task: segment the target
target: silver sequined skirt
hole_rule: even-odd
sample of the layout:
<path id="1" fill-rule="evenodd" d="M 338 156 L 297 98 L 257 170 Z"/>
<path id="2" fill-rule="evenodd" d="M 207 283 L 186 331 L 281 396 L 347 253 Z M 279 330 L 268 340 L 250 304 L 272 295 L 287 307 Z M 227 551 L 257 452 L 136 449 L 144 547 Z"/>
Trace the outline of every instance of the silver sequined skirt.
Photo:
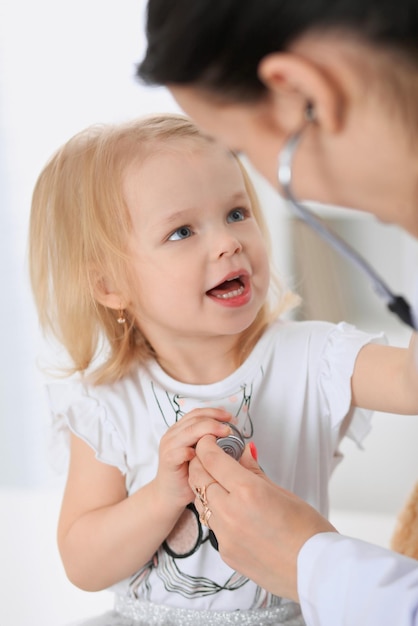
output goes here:
<path id="1" fill-rule="evenodd" d="M 115 609 L 100 616 L 72 625 L 73 626 L 277 626 L 281 625 L 290 626 L 305 626 L 298 604 L 288 603 L 267 609 L 227 611 L 194 610 L 168 607 L 125 597 L 117 596 L 115 604 Z"/>

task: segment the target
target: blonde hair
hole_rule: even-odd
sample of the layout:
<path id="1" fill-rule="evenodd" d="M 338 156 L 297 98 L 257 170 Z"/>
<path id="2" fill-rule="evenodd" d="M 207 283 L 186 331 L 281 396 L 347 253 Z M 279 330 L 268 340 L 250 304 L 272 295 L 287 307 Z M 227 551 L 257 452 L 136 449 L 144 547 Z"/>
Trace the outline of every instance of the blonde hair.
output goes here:
<path id="1" fill-rule="evenodd" d="M 162 115 L 149 117 L 118 125 L 92 126 L 76 135 L 57 151 L 40 174 L 33 192 L 29 239 L 30 276 L 41 327 L 46 334 L 51 334 L 64 346 L 73 364 L 64 372 L 69 375 L 90 370 L 95 384 L 112 382 L 124 376 L 134 364 L 156 356 L 146 338 L 127 313 L 127 323 L 122 325 L 117 322 L 118 312 L 97 302 L 97 281 L 104 276 L 109 277 L 123 294 L 129 290 L 129 257 L 125 247 L 131 227 L 129 211 L 123 195 L 123 177 L 128 166 L 173 139 L 191 139 L 204 144 L 214 141 L 205 135 L 187 118 L 177 115 Z M 270 321 L 291 304 L 291 299 L 279 289 L 275 299 L 279 307 L 273 308 L 267 303 L 262 307 L 253 323 L 242 336 L 242 360 Z M 255 218 L 269 243 L 268 232 L 251 181 L 237 158 L 250 197 Z M 102 356 L 100 365 L 93 366 L 98 353 Z"/>

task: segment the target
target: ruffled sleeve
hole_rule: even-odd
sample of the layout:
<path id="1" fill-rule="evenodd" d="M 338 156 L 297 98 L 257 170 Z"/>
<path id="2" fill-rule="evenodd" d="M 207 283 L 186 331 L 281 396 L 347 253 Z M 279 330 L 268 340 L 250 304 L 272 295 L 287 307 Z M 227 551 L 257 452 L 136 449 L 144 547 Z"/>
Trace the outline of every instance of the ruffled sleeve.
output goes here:
<path id="1" fill-rule="evenodd" d="M 364 409 L 351 409 L 351 379 L 354 369 L 356 359 L 361 348 L 370 343 L 387 344 L 383 333 L 373 334 L 366 333 L 357 329 L 351 325 L 343 322 L 335 326 L 328 335 L 323 351 L 319 382 L 324 404 L 328 413 L 334 437 L 334 447 L 338 446 L 340 438 L 339 433 L 343 420 L 351 413 L 351 418 L 345 435 L 351 439 L 361 448 L 361 443 L 371 429 L 371 420 L 373 411 Z"/>
<path id="2" fill-rule="evenodd" d="M 95 451 L 97 459 L 104 463 L 117 467 L 124 475 L 127 471 L 126 456 L 121 438 L 115 425 L 109 418 L 104 404 L 95 396 L 94 391 L 79 381 L 67 383 L 53 383 L 46 386 L 52 420 L 51 445 L 51 458 L 53 466 L 59 471 L 63 471 L 68 467 L 69 453 L 70 431 L 85 442 Z"/>

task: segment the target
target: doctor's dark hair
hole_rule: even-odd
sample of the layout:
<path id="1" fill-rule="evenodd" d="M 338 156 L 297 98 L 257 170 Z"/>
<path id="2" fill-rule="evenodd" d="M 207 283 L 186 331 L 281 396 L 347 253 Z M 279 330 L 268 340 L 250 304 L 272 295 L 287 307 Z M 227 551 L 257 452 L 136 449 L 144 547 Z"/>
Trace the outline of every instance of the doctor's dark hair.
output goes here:
<path id="1" fill-rule="evenodd" d="M 137 76 L 147 84 L 172 85 L 191 85 L 227 101 L 257 101 L 264 93 L 266 88 L 258 78 L 257 71 L 260 60 L 270 53 L 285 50 L 301 35 L 309 33 L 345 33 L 405 60 L 411 65 L 418 67 L 418 0 L 306 0 L 149 0 L 147 11 L 147 27 L 148 48 L 144 58 L 138 67 Z"/>

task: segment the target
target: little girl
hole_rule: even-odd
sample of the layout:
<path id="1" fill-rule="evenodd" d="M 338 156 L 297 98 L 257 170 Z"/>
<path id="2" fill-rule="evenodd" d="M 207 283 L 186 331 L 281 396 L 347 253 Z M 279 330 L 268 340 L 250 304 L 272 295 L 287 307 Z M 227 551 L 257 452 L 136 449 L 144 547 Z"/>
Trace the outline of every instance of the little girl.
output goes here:
<path id="1" fill-rule="evenodd" d="M 186 117 L 154 116 L 118 126 L 89 128 L 72 139 L 59 150 L 41 173 L 34 191 L 30 233 L 31 278 L 42 327 L 58 339 L 70 356 L 72 381 L 48 385 L 56 431 L 65 432 L 70 446 L 70 461 L 58 532 L 59 548 L 68 577 L 76 585 L 89 591 L 111 587 L 115 592 L 115 610 L 91 623 L 104 625 L 243 625 L 304 624 L 297 604 L 272 595 L 226 565 L 219 556 L 215 535 L 199 520 L 188 478 L 188 467 L 198 440 L 204 435 L 225 436 L 232 432 L 228 422 L 238 427 L 246 440 L 256 443 L 262 467 L 271 478 L 327 514 L 329 477 L 339 458 L 338 444 L 346 433 L 359 443 L 369 429 L 369 409 L 399 413 L 418 413 L 418 387 L 411 351 L 379 345 L 383 342 L 346 324 L 282 321 L 278 315 L 291 305 L 291 295 L 272 289 L 266 229 L 250 182 L 237 157 L 199 131 Z"/>

